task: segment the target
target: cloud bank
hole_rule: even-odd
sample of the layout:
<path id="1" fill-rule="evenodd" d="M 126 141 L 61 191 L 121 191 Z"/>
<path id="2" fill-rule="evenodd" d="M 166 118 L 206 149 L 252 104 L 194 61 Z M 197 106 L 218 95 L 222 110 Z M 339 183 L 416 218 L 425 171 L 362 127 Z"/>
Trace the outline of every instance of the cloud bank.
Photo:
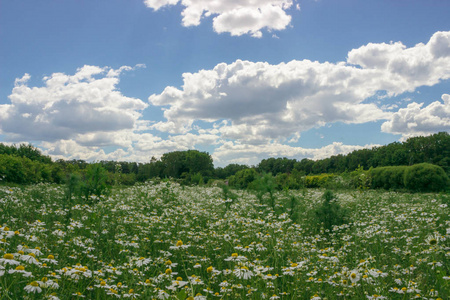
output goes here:
<path id="1" fill-rule="evenodd" d="M 436 32 L 427 43 L 408 47 L 399 42 L 387 44 L 368 44 L 350 51 L 346 61 L 337 63 L 297 60 L 273 65 L 266 62 L 255 62 L 239 60 L 229 64 L 219 63 L 213 69 L 184 74 L 182 87 L 167 86 L 161 93 L 149 95 L 148 102 L 125 96 L 118 89 L 120 75 L 135 68 L 125 66 L 116 70 L 107 67 L 87 66 L 80 68 L 72 75 L 57 73 L 44 77 L 42 87 L 29 87 L 29 74 L 16 79 L 8 104 L 0 105 L 0 131 L 8 141 L 38 141 L 40 147 L 55 158 L 71 158 L 91 160 L 114 160 L 147 161 L 153 156 L 157 157 L 166 152 L 204 147 L 214 148 L 212 154 L 216 164 L 223 165 L 233 162 L 255 164 L 267 156 L 305 157 L 318 159 L 374 145 L 345 145 L 336 142 L 321 148 L 311 149 L 300 147 L 302 132 L 337 122 L 359 124 L 382 120 L 381 132 L 401 135 L 403 139 L 418 135 L 426 135 L 441 131 L 450 131 L 450 94 L 443 94 L 441 100 L 428 104 L 412 102 L 402 109 L 388 100 L 395 96 L 413 91 L 422 86 L 432 86 L 450 78 L 450 32 Z M 146 120 L 143 113 L 144 109 L 161 109 L 164 113 L 164 120 Z M 381 90 L 384 95 L 382 101 L 373 101 Z"/>
<path id="2" fill-rule="evenodd" d="M 149 97 L 149 102 L 156 106 L 169 106 L 164 112 L 165 121 L 154 125 L 156 129 L 173 133 L 183 133 L 191 131 L 194 120 L 200 120 L 217 124 L 216 130 L 224 138 L 252 144 L 264 144 L 274 140 L 283 141 L 289 138 L 297 138 L 300 132 L 334 122 L 353 124 L 396 118 L 395 114 L 366 101 L 370 97 L 376 96 L 378 91 L 385 91 L 389 97 L 412 91 L 421 86 L 431 86 L 450 78 L 450 63 L 449 42 L 450 32 L 436 32 L 427 44 L 419 44 L 408 48 L 401 43 L 381 44 L 370 44 L 350 51 L 346 62 L 331 63 L 327 62 L 323 63 L 304 60 L 273 65 L 264 62 L 236 61 L 230 64 L 221 63 L 211 70 L 202 70 L 196 73 L 183 73 L 184 84 L 181 89 L 169 86 L 160 94 L 154 94 Z M 384 125 L 384 132 L 398 133 L 399 131 Z"/>
<path id="3" fill-rule="evenodd" d="M 146 6 L 156 11 L 164 7 L 176 5 L 179 3 L 186 8 L 182 11 L 182 24 L 187 27 L 200 25 L 202 18 L 213 16 L 213 28 L 218 33 L 229 33 L 233 36 L 239 36 L 247 34 L 257 38 L 262 37 L 261 29 L 274 30 L 283 30 L 291 23 L 291 16 L 285 12 L 293 6 L 293 0 L 246 0 L 242 1 L 230 0 L 221 1 L 201 0 L 143 0 Z"/>

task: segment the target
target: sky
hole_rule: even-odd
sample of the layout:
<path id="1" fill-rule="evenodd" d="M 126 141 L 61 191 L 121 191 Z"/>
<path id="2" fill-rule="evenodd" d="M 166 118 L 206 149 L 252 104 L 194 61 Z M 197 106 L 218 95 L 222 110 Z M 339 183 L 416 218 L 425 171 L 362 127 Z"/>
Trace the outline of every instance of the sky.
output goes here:
<path id="1" fill-rule="evenodd" d="M 405 140 L 410 137 L 450 130 L 450 1 L 432 0 L 187 0 L 22 0 L 18 1 L 0 0 L 0 142 L 8 144 L 30 143 L 55 159 L 109 160 L 147 162 L 168 152 L 195 149 L 210 153 L 217 168 L 233 163 L 255 165 L 267 157 L 323 159 L 330 156 Z"/>

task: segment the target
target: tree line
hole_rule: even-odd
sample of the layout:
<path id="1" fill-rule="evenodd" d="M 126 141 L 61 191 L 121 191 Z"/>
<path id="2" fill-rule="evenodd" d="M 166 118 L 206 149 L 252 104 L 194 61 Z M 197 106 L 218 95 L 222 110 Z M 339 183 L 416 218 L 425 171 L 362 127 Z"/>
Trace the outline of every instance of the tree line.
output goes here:
<path id="1" fill-rule="evenodd" d="M 317 185 L 329 179 L 330 174 L 337 174 L 350 173 L 356 170 L 367 170 L 373 168 L 396 166 L 410 166 L 422 163 L 427 163 L 439 166 L 448 174 L 450 173 L 450 135 L 446 132 L 441 132 L 425 137 L 416 137 L 410 138 L 403 142 L 396 142 L 383 146 L 357 150 L 345 155 L 337 155 L 321 160 L 304 159 L 300 160 L 285 158 L 273 158 L 263 159 L 257 166 L 250 166 L 238 164 L 230 164 L 225 167 L 214 168 L 212 157 L 208 153 L 195 150 L 177 151 L 163 154 L 159 160 L 153 157 L 147 163 L 142 163 L 119 161 L 100 161 L 94 163 L 106 170 L 108 184 L 132 185 L 137 182 L 143 182 L 157 178 L 172 178 L 187 184 L 200 184 L 219 179 L 227 180 L 236 187 L 245 187 L 261 174 L 272 174 L 277 180 L 280 185 L 291 188 L 298 188 L 302 179 L 305 185 L 305 175 L 309 175 L 307 183 L 311 186 Z M 77 173 L 83 177 L 87 172 L 88 167 L 93 164 L 82 160 L 59 160 L 53 161 L 49 156 L 43 155 L 41 151 L 29 144 L 13 145 L 7 145 L 0 143 L 0 179 L 6 182 L 13 182 L 23 184 L 43 182 L 65 183 L 70 174 Z"/>

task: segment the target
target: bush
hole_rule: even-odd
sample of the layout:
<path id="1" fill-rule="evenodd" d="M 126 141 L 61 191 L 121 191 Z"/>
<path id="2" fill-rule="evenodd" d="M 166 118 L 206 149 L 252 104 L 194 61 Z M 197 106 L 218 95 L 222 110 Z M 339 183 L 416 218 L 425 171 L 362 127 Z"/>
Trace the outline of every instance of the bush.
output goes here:
<path id="1" fill-rule="evenodd" d="M 331 181 L 334 177 L 334 175 L 332 174 L 320 174 L 322 175 L 306 176 L 305 181 L 305 187 L 310 188 L 312 188 L 325 187 L 329 181 Z"/>
<path id="2" fill-rule="evenodd" d="M 405 171 L 410 167 L 402 166 L 396 166 L 392 167 L 384 167 L 374 168 L 370 170 L 370 174 L 372 182 L 371 183 L 371 187 L 375 189 L 382 188 L 388 190 L 392 190 L 390 189 L 396 190 L 405 188 L 404 181 L 404 177 Z"/>
<path id="3" fill-rule="evenodd" d="M 3 180 L 7 182 L 21 183 L 25 183 L 25 174 L 26 170 L 24 168 L 22 161 L 23 159 L 19 157 L 8 155 L 0 154 L 0 177 L 3 177 Z"/>
<path id="4" fill-rule="evenodd" d="M 439 166 L 434 165 L 426 163 L 420 163 L 422 164 L 413 165 L 407 169 L 404 175 L 404 184 L 406 188 L 413 191 L 428 192 L 435 192 L 444 191 L 448 189 L 450 184 L 449 179 L 447 175 L 443 169 Z"/>

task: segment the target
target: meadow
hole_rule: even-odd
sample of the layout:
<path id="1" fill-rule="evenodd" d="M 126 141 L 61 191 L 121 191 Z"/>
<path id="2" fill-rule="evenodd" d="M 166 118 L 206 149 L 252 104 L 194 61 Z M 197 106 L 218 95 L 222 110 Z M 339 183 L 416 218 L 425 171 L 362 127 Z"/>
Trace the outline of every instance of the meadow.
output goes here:
<path id="1" fill-rule="evenodd" d="M 41 184 L 26 186 L 0 186 L 0 299 L 113 299 L 117 298 L 142 299 L 376 299 L 450 299 L 450 197 L 445 194 L 404 193 L 368 190 L 335 191 L 331 200 L 345 211 L 345 220 L 327 230 L 318 217 L 317 208 L 324 204 L 325 189 L 288 190 L 258 197 L 245 190 L 229 193 L 218 187 L 181 186 L 173 182 L 147 183 L 129 187 L 113 188 L 110 195 L 83 200 L 75 197 L 68 199 L 65 185 Z"/>

